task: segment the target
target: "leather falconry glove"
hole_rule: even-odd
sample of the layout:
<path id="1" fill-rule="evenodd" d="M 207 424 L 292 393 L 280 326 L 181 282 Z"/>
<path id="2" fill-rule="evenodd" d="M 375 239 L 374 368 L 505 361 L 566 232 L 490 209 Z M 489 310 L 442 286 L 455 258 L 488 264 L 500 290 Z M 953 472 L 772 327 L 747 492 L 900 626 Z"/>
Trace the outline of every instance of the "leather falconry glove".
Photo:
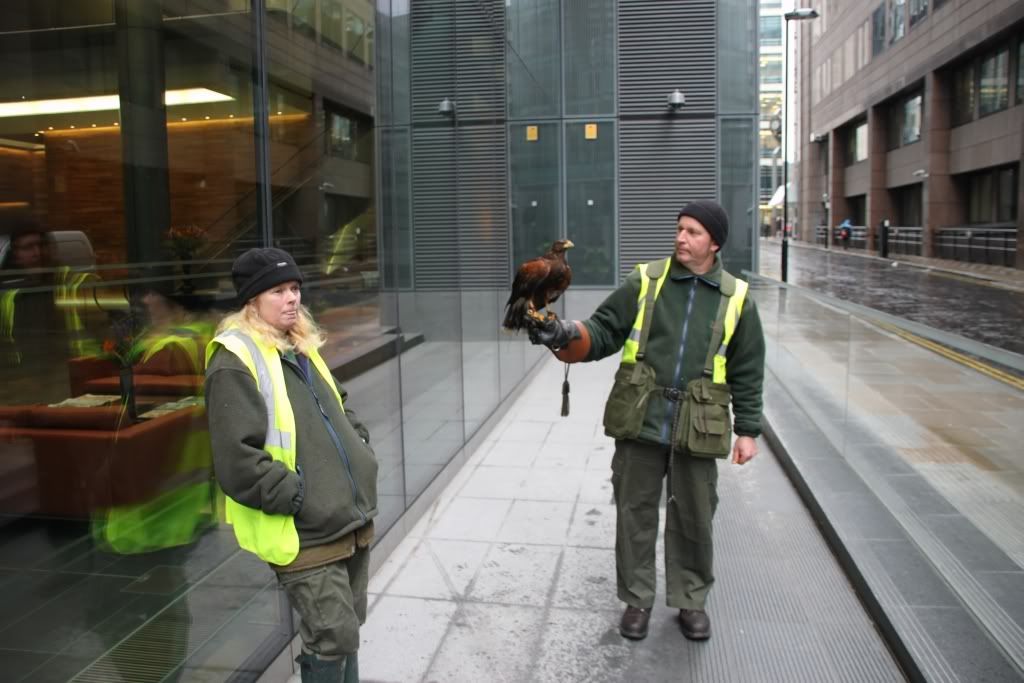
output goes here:
<path id="1" fill-rule="evenodd" d="M 567 347 L 573 340 L 581 338 L 581 333 L 575 322 L 558 319 L 553 319 L 540 323 L 532 323 L 529 328 L 528 335 L 532 344 L 546 346 L 554 352 Z"/>

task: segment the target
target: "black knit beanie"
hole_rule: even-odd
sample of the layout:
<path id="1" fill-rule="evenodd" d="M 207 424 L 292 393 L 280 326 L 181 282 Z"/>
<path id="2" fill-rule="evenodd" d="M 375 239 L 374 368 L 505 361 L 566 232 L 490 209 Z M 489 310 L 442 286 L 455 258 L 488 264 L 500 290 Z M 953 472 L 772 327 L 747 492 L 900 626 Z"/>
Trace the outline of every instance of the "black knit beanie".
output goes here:
<path id="1" fill-rule="evenodd" d="M 283 250 L 275 248 L 252 248 L 240 255 L 232 265 L 232 278 L 237 294 L 238 305 L 242 306 L 255 296 L 279 284 L 294 280 L 302 283 L 303 277 L 292 256 Z"/>
<path id="2" fill-rule="evenodd" d="M 677 221 L 684 216 L 689 216 L 700 222 L 709 233 L 711 237 L 720 248 L 724 247 L 728 237 L 729 224 L 726 212 L 718 203 L 712 200 L 697 200 L 687 204 L 680 212 L 677 217 Z"/>

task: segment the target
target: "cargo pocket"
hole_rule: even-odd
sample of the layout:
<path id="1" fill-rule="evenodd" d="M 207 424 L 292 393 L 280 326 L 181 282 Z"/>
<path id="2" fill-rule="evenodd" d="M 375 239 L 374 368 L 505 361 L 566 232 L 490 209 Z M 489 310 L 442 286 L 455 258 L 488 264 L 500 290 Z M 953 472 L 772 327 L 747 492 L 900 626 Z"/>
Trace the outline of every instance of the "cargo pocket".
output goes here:
<path id="1" fill-rule="evenodd" d="M 616 373 L 611 392 L 605 406 L 603 421 L 605 434 L 616 439 L 634 439 L 640 432 L 645 418 L 650 395 L 656 387 L 653 368 L 642 362 L 635 364 L 622 364 Z"/>
<path id="2" fill-rule="evenodd" d="M 687 423 L 685 447 L 696 457 L 723 458 L 729 454 L 732 440 L 731 412 L 729 405 L 730 393 L 728 384 L 715 384 L 706 376 L 688 383 L 686 402 Z"/>

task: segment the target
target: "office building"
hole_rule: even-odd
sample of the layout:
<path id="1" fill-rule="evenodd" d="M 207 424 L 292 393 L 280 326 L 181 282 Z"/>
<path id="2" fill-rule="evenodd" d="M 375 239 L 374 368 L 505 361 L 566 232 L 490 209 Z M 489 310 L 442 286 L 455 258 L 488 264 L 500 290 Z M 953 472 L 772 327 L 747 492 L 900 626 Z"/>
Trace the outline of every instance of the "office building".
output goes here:
<path id="1" fill-rule="evenodd" d="M 1024 4 L 1010 0 L 899 0 L 843 2 L 817 0 L 810 3 L 821 16 L 802 27 L 801 74 L 800 129 L 797 137 L 803 153 L 799 174 L 800 238 L 824 243 L 840 222 L 847 219 L 854 226 L 851 246 L 893 254 L 904 253 L 1021 267 L 1020 207 L 1024 184 L 1021 174 L 1024 139 Z"/>

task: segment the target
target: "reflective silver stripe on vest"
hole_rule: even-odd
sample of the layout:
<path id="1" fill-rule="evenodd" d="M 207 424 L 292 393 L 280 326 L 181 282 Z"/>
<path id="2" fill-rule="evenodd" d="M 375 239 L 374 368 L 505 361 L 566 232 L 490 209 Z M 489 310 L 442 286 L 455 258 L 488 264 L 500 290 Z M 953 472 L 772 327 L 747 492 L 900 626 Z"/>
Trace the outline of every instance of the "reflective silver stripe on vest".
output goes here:
<path id="1" fill-rule="evenodd" d="M 629 337 L 628 335 L 628 340 L 633 341 L 638 343 L 640 338 L 641 333 L 640 329 L 633 328 L 630 332 Z"/>
<path id="2" fill-rule="evenodd" d="M 254 362 L 257 373 L 257 379 L 260 392 L 265 402 L 268 416 L 268 424 L 265 445 L 277 447 L 287 450 L 291 450 L 291 434 L 276 429 L 276 413 L 272 382 L 269 370 L 257 346 L 249 336 L 238 330 L 224 331 L 224 336 L 233 336 L 243 341 L 249 350 Z"/>

